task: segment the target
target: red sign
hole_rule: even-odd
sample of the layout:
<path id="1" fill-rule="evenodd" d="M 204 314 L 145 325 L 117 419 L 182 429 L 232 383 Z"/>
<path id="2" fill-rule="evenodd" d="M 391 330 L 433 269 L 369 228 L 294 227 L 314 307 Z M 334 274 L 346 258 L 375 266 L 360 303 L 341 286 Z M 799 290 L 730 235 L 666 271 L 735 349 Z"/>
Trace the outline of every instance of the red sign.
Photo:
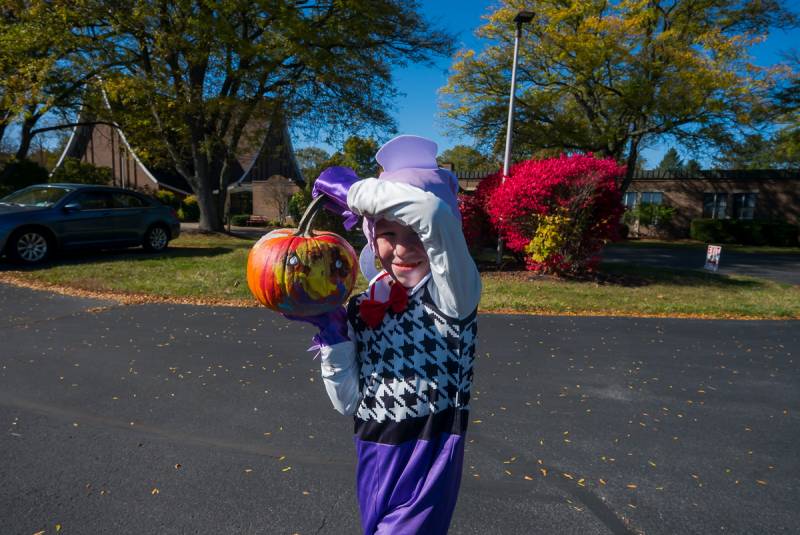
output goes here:
<path id="1" fill-rule="evenodd" d="M 718 271 L 722 247 L 717 245 L 708 245 L 707 252 L 706 260 L 704 268 L 708 270 L 716 272 Z"/>

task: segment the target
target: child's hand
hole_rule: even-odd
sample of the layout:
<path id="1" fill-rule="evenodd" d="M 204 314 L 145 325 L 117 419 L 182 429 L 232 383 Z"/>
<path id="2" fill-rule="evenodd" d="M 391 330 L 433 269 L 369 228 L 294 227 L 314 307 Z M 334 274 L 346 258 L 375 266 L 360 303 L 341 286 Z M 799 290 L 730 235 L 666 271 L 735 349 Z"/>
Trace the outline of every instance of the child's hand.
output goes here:
<path id="1" fill-rule="evenodd" d="M 326 208 L 336 214 L 346 218 L 344 224 L 345 228 L 350 229 L 357 223 L 358 217 L 350 211 L 347 202 L 347 195 L 350 188 L 359 179 L 354 170 L 348 167 L 335 166 L 326 169 L 320 175 L 315 182 L 312 191 L 312 197 L 316 198 L 324 194 L 329 200 L 325 205 Z"/>
<path id="2" fill-rule="evenodd" d="M 314 341 L 321 345 L 330 346 L 345 341 L 349 340 L 347 332 L 347 314 L 344 307 L 338 307 L 330 312 L 318 315 L 310 316 L 299 316 L 288 314 L 283 314 L 284 317 L 290 320 L 308 323 L 318 328 L 320 332 L 314 337 Z"/>

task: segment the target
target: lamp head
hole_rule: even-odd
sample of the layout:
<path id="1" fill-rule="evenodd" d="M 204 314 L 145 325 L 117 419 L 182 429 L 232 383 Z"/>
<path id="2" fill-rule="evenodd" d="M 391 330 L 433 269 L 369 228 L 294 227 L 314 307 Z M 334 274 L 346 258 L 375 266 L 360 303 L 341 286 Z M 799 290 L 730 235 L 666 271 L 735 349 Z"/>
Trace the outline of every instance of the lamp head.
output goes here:
<path id="1" fill-rule="evenodd" d="M 519 25 L 531 22 L 534 17 L 534 13 L 530 11 L 520 11 L 515 17 L 513 21 Z"/>

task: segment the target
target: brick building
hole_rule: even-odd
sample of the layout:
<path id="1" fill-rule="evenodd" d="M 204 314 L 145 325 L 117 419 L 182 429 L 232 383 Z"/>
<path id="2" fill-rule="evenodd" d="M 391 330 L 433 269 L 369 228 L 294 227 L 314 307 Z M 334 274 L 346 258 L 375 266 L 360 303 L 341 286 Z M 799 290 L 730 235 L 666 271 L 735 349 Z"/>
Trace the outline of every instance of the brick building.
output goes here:
<path id="1" fill-rule="evenodd" d="M 647 203 L 668 205 L 676 209 L 669 226 L 663 230 L 671 237 L 688 237 L 691 220 L 700 218 L 786 221 L 794 225 L 800 224 L 800 172 L 779 170 L 703 170 L 690 175 L 681 172 L 643 171 L 636 175 L 623 197 L 623 202 L 628 208 Z"/>

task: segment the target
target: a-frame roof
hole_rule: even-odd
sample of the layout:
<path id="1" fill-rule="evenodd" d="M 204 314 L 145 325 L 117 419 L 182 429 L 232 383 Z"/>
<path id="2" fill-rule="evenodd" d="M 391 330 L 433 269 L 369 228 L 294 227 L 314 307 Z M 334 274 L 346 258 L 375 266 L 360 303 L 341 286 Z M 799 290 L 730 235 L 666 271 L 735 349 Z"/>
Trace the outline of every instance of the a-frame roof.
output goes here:
<path id="1" fill-rule="evenodd" d="M 74 128 L 66 146 L 59 159 L 56 168 L 68 157 L 87 161 L 111 168 L 115 178 L 118 171 L 141 179 L 152 187 L 160 187 L 187 195 L 193 193 L 186 179 L 173 169 L 149 167 L 141 160 L 120 127 L 107 123 L 93 124 L 82 124 Z M 265 180 L 274 175 L 281 175 L 292 180 L 302 187 L 304 180 L 293 151 L 287 124 L 281 113 L 275 113 L 269 121 L 251 121 L 247 124 L 239 142 L 233 172 L 234 179 L 229 188 L 240 187 L 255 180 Z M 93 123 L 96 119 L 82 107 L 77 123 Z M 101 89 L 103 107 L 110 112 L 112 108 L 106 93 Z M 126 154 L 124 160 L 116 155 L 121 150 Z M 100 153 L 95 161 L 95 148 L 98 144 Z M 86 156 L 91 150 L 91 159 Z"/>

